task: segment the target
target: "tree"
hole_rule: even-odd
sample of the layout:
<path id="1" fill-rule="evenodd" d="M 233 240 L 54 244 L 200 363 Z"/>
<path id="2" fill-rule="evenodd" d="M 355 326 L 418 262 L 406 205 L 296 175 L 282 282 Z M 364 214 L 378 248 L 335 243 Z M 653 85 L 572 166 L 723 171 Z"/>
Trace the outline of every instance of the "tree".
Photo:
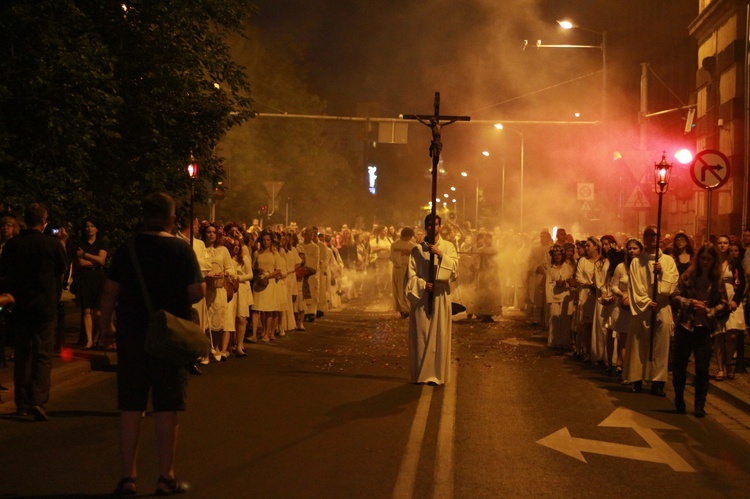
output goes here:
<path id="1" fill-rule="evenodd" d="M 260 117 L 231 130 L 222 142 L 222 149 L 227 158 L 227 196 L 220 206 L 218 218 L 250 221 L 269 200 L 264 181 L 283 181 L 284 185 L 279 197 L 279 207 L 272 221 L 284 222 L 286 200 L 290 201 L 292 220 L 304 225 L 316 223 L 342 224 L 351 222 L 360 214 L 372 212 L 371 197 L 367 192 L 364 167 L 361 163 L 362 141 L 355 142 L 356 154 L 351 154 L 338 143 L 329 122 L 320 120 Z M 253 80 L 254 96 L 260 101 L 255 104 L 272 112 L 286 111 L 294 113 L 317 115 L 326 114 L 326 103 L 310 90 L 306 81 L 304 59 L 299 56 L 299 45 L 265 32 L 258 27 L 250 27 L 251 37 L 230 41 L 237 59 L 245 65 Z M 360 134 L 361 124 L 350 123 L 344 133 L 349 136 Z"/>
<path id="2" fill-rule="evenodd" d="M 140 199 L 149 191 L 165 190 L 184 203 L 190 186 L 184 168 L 192 153 L 200 163 L 202 175 L 213 182 L 223 177 L 222 162 L 214 148 L 229 129 L 253 116 L 249 84 L 242 67 L 232 59 L 225 38 L 242 33 L 245 20 L 255 11 L 249 0 L 159 0 L 120 2 L 93 0 L 7 0 L 0 5 L 0 162 L 3 172 L 0 185 L 5 201 L 18 205 L 34 200 L 45 202 L 58 220 L 78 221 L 85 215 L 95 215 L 117 240 L 137 223 Z M 198 190 L 198 198 L 207 196 L 206 190 Z"/>

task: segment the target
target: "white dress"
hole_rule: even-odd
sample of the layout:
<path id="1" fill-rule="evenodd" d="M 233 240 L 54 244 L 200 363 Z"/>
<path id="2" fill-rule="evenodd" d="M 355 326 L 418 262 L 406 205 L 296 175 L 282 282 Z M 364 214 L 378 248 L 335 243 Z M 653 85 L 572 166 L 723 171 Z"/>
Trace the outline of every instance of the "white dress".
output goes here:
<path id="1" fill-rule="evenodd" d="M 237 298 L 236 317 L 248 317 L 250 313 L 249 309 L 253 302 L 253 297 L 251 289 L 251 284 L 253 276 L 251 257 L 247 248 L 243 246 L 243 264 L 241 265 L 235 260 L 233 260 L 239 281 L 239 288 L 237 292 Z"/>
<path id="2" fill-rule="evenodd" d="M 610 282 L 611 287 L 614 293 L 618 295 L 617 304 L 612 316 L 612 328 L 619 342 L 622 335 L 627 335 L 630 325 L 632 314 L 629 307 L 622 307 L 622 295 L 627 296 L 629 280 L 628 272 L 624 263 L 620 263 L 616 268 Z"/>
<path id="3" fill-rule="evenodd" d="M 574 271 L 573 266 L 568 262 L 564 262 L 559 268 L 549 263 L 544 264 L 544 270 L 545 298 L 547 306 L 547 316 L 549 320 L 548 337 L 547 345 L 552 348 L 569 348 L 571 344 L 571 312 L 572 312 L 570 287 L 567 281 L 573 277 Z M 557 281 L 566 281 L 562 286 L 558 286 Z"/>
<path id="4" fill-rule="evenodd" d="M 733 330 L 745 331 L 744 306 L 742 301 L 740 301 L 737 308 L 723 321 L 718 326 L 714 334 L 721 334 Z M 729 261 L 725 261 L 722 265 L 722 277 L 721 281 L 725 287 L 727 301 L 730 301 L 734 295 L 734 275 L 730 267 Z"/>
<path id="5" fill-rule="evenodd" d="M 593 322 L 596 302 L 596 295 L 592 288 L 594 283 L 594 276 L 595 268 L 594 263 L 585 258 L 581 258 L 578 262 L 576 272 L 576 279 L 579 283 L 578 300 L 576 311 L 576 324 L 580 333 L 585 324 L 590 324 Z"/>
<path id="6" fill-rule="evenodd" d="M 270 279 L 266 288 L 260 291 L 253 290 L 253 302 L 252 309 L 255 311 L 280 311 L 278 293 L 279 285 L 275 278 Z M 256 251 L 253 264 L 253 272 L 260 274 L 268 274 L 277 269 L 277 262 L 276 251 Z"/>
<path id="7" fill-rule="evenodd" d="M 226 320 L 227 298 L 226 290 L 222 287 L 214 287 L 208 284 L 206 294 L 206 298 L 208 322 L 208 326 L 211 330 L 216 331 L 224 330 Z M 220 273 L 226 275 L 234 275 L 234 269 L 231 258 L 227 249 L 223 246 L 206 248 L 206 253 L 211 263 L 212 270 L 209 274 L 215 274 Z"/>
<path id="8" fill-rule="evenodd" d="M 602 299 L 609 298 L 612 294 L 608 275 L 609 263 L 608 259 L 602 259 L 595 263 L 594 268 L 594 284 L 596 287 L 596 297 L 591 339 L 591 362 L 607 362 L 607 334 L 612 325 L 612 316 L 616 303 L 613 301 L 607 304 L 602 303 Z"/>

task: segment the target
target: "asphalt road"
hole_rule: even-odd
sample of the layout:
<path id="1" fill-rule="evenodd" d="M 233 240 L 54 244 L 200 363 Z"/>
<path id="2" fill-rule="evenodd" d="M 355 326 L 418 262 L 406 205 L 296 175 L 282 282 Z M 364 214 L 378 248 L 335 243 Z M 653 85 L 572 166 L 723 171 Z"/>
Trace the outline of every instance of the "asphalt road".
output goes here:
<path id="1" fill-rule="evenodd" d="M 631 392 L 597 368 L 548 352 L 539 329 L 525 325 L 522 315 L 511 313 L 492 325 L 463 320 L 454 324 L 453 382 L 444 387 L 409 385 L 406 345 L 407 322 L 377 307 L 360 305 L 328 314 L 303 332 L 295 332 L 269 345 L 252 345 L 247 358 L 206 366 L 203 375 L 190 378 L 188 410 L 182 415 L 177 465 L 178 478 L 191 483 L 190 497 L 329 498 L 481 498 L 534 496 L 569 497 L 742 497 L 750 494 L 750 444 L 743 430 L 725 423 L 733 418 L 731 408 L 709 406 L 707 419 L 675 414 L 670 400 Z M 12 404 L 0 405 L 0 497 L 93 497 L 110 492 L 119 478 L 114 374 L 104 371 L 85 374 L 53 388 L 48 423 L 33 423 L 10 415 Z M 139 489 L 142 495 L 152 494 L 157 477 L 151 413 L 146 415 L 141 443 Z"/>

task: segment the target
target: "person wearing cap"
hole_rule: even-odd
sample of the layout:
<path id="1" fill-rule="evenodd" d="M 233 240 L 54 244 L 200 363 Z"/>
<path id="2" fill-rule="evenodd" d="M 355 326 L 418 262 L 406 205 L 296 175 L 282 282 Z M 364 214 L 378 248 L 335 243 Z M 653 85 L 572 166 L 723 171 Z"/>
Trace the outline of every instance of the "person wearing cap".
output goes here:
<path id="1" fill-rule="evenodd" d="M 630 263 L 629 299 L 632 316 L 627 342 L 637 342 L 637 348 L 628 348 L 634 354 L 627 357 L 623 370 L 623 381 L 633 383 L 633 392 L 641 392 L 643 381 L 651 381 L 651 393 L 658 396 L 665 396 L 664 387 L 668 377 L 668 365 L 670 338 L 674 325 L 669 298 L 675 290 L 679 276 L 673 257 L 659 252 L 657 260 L 658 244 L 656 226 L 650 225 L 644 230 L 643 237 L 644 250 Z M 658 291 L 655 301 L 653 295 L 655 277 L 658 282 Z"/>

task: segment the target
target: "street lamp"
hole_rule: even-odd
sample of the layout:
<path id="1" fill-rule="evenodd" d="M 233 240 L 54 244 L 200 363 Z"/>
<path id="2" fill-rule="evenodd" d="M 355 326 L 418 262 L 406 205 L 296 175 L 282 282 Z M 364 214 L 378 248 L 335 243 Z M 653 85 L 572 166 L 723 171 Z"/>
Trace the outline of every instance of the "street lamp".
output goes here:
<path id="1" fill-rule="evenodd" d="M 476 183 L 475 204 L 475 229 L 478 229 L 478 216 L 479 196 L 479 182 L 478 178 L 474 177 L 473 177 Z M 469 174 L 466 172 L 461 172 L 461 176 L 465 177 L 469 177 Z"/>
<path id="2" fill-rule="evenodd" d="M 198 164 L 192 154 L 191 155 L 190 161 L 187 167 L 187 172 L 190 179 L 190 232 L 189 230 L 190 238 L 190 245 L 192 249 L 194 236 L 193 230 L 194 222 L 194 186 L 195 180 L 198 176 L 198 172 L 199 168 Z"/>
<path id="3" fill-rule="evenodd" d="M 499 123 L 493 125 L 497 130 L 506 130 L 516 134 L 520 137 L 521 141 L 520 150 L 520 197 L 519 220 L 519 231 L 523 233 L 523 218 L 524 196 L 524 166 L 525 144 L 525 139 L 523 133 L 513 129 L 505 128 L 503 124 Z M 504 184 L 504 162 L 503 160 L 503 186 Z M 504 200 L 503 202 L 503 210 L 504 208 Z"/>
<path id="4" fill-rule="evenodd" d="M 500 158 L 502 168 L 501 185 L 501 227 L 504 227 L 505 223 L 505 157 Z M 487 151 L 483 151 L 482 154 L 488 158 L 491 154 Z"/>
<path id="5" fill-rule="evenodd" d="M 601 108 L 601 120 L 603 124 L 606 120 L 606 102 L 607 90 L 606 77 L 607 71 L 606 66 L 607 62 L 606 53 L 606 49 L 607 31 L 602 31 L 600 32 L 579 26 L 568 20 L 563 20 L 561 21 L 557 21 L 561 28 L 568 30 L 573 29 L 577 29 L 600 35 L 602 39 L 601 45 L 562 45 L 558 47 L 575 48 L 589 48 L 600 49 L 602 53 L 602 85 Z"/>
<path id="6" fill-rule="evenodd" d="M 660 236 L 663 196 L 667 191 L 671 174 L 672 164 L 667 163 L 666 158 L 666 152 L 664 152 L 660 162 L 654 164 L 654 169 L 655 189 L 658 196 L 656 243 L 656 249 L 655 260 L 658 264 L 659 259 L 660 243 Z M 656 321 L 656 309 L 653 307 L 651 315 L 651 324 L 649 357 L 649 361 L 653 361 L 653 346 L 654 332 Z M 658 295 L 658 288 L 659 284 L 658 277 L 659 272 L 655 267 L 654 271 L 653 292 L 652 301 L 656 302 Z"/>

